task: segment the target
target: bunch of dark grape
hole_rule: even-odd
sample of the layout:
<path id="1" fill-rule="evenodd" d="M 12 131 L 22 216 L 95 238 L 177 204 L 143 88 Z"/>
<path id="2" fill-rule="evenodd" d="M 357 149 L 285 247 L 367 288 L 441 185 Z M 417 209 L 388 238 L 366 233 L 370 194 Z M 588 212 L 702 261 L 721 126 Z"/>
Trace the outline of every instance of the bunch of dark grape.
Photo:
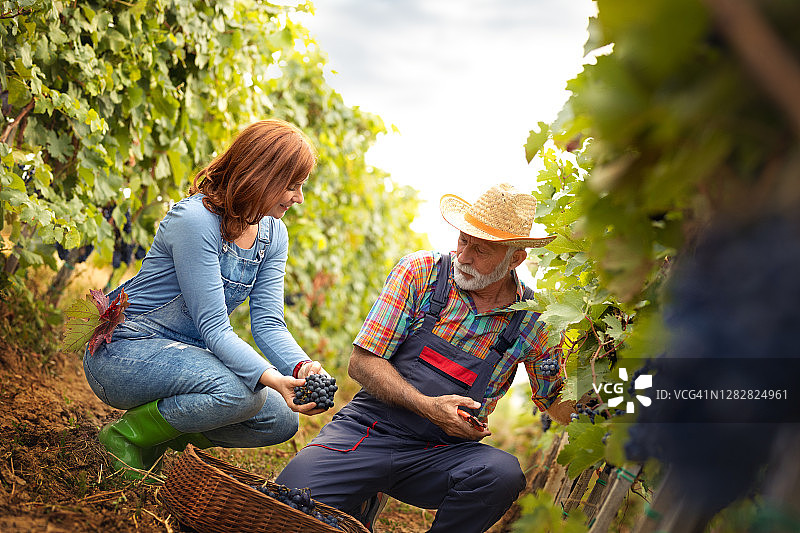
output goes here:
<path id="1" fill-rule="evenodd" d="M 550 416 L 546 413 L 542 412 L 540 416 L 540 420 L 542 429 L 543 432 L 547 432 L 551 426 L 552 420 Z"/>
<path id="2" fill-rule="evenodd" d="M 664 321 L 670 332 L 670 340 L 663 353 L 652 361 L 660 389 L 671 390 L 754 388 L 768 377 L 771 383 L 782 383 L 780 389 L 792 387 L 791 358 L 797 357 L 797 296 L 800 290 L 800 222 L 795 214 L 776 215 L 753 219 L 719 220 L 709 227 L 694 249 L 676 260 L 667 289 L 668 303 L 664 311 Z M 696 511 L 712 514 L 756 488 L 778 432 L 783 430 L 781 424 L 768 422 L 763 419 L 789 409 L 790 402 L 696 402 L 654 401 L 653 405 L 639 414 L 636 425 L 630 428 L 625 449 L 628 459 L 638 461 L 653 457 L 670 467 L 670 475 Z M 763 372 L 776 357 L 788 358 L 771 372 Z M 735 420 L 728 422 L 724 415 L 735 413 Z"/>
<path id="3" fill-rule="evenodd" d="M 143 259 L 146 255 L 147 251 L 145 248 L 134 243 L 127 243 L 119 239 L 115 242 L 115 246 L 112 257 L 112 266 L 115 268 L 119 268 L 123 263 L 128 264 L 132 264 L 137 260 Z"/>
<path id="4" fill-rule="evenodd" d="M 118 268 L 123 264 L 131 265 L 137 260 L 143 259 L 148 251 L 145 248 L 139 245 L 131 239 L 132 227 L 132 219 L 130 209 L 125 213 L 125 221 L 121 230 L 115 227 L 115 242 L 112 257 L 112 265 L 114 269 Z M 115 225 L 112 217 L 113 207 L 109 206 L 103 208 L 103 214 L 112 225 Z"/>
<path id="5" fill-rule="evenodd" d="M 90 243 L 77 249 L 77 252 L 73 256 L 73 264 L 76 264 L 84 262 L 92 252 L 94 248 Z M 70 253 L 73 249 L 65 249 L 56 241 L 55 247 L 58 257 L 62 260 L 67 261 Z"/>
<path id="6" fill-rule="evenodd" d="M 112 265 L 115 269 L 120 267 L 122 263 L 131 264 L 133 261 L 134 244 L 125 242 L 120 238 L 115 241 L 115 247 L 112 256 Z"/>
<path id="7" fill-rule="evenodd" d="M 639 376 L 645 374 L 649 374 L 651 369 L 651 363 L 649 359 L 644 365 L 644 366 L 634 371 L 632 376 L 630 380 L 630 384 L 627 391 L 630 396 L 635 396 L 635 382 Z"/>
<path id="8" fill-rule="evenodd" d="M 557 359 L 548 359 L 540 362 L 540 368 L 543 375 L 553 377 L 558 375 L 559 369 L 559 363 Z"/>
<path id="9" fill-rule="evenodd" d="M 277 485 L 275 491 L 264 485 L 253 485 L 251 487 L 276 500 L 292 508 L 300 511 L 334 528 L 339 529 L 339 519 L 333 515 L 323 514 L 317 510 L 316 503 L 311 497 L 309 488 L 304 488 L 300 489 L 287 487 L 282 485 Z"/>
<path id="10" fill-rule="evenodd" d="M 576 412 L 570 414 L 572 420 L 578 420 L 581 415 L 586 415 L 592 424 L 595 424 L 595 419 L 598 415 L 605 419 L 626 414 L 622 409 L 601 409 L 598 398 L 589 398 L 585 404 L 577 402 L 575 406 Z"/>
<path id="11" fill-rule="evenodd" d="M 294 387 L 295 397 L 293 402 L 297 405 L 301 405 L 313 402 L 317 403 L 317 407 L 326 410 L 334 406 L 334 394 L 338 389 L 335 378 L 326 376 L 319 374 L 310 374 L 306 379 L 305 385 Z"/>
<path id="12" fill-rule="evenodd" d="M 595 417 L 602 414 L 607 419 L 607 414 L 597 409 L 599 402 L 596 398 L 590 398 L 585 405 L 581 403 L 576 403 L 575 408 L 577 412 L 571 414 L 571 420 L 577 420 L 581 414 L 587 415 L 593 425 L 595 422 Z"/>

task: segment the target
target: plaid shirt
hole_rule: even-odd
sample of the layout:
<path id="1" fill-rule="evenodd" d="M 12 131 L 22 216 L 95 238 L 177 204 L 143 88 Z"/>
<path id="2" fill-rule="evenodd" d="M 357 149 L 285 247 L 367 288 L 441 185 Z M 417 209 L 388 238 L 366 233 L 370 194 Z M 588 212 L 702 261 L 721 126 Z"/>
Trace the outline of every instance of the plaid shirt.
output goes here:
<path id="1" fill-rule="evenodd" d="M 441 255 L 437 252 L 416 252 L 402 258 L 391 271 L 377 300 L 373 305 L 353 344 L 389 360 L 399 345 L 421 326 L 425 313 L 430 308 L 430 301 L 438 274 L 437 264 Z M 524 363 L 531 385 L 533 401 L 539 409 L 545 410 L 553 403 L 562 386 L 561 378 L 544 376 L 537 371 L 537 362 L 549 357 L 551 353 L 546 351 L 547 339 L 544 325 L 538 322 L 539 313 L 528 312 L 521 324 L 520 335 L 496 366 L 487 386 L 484 403 L 477 417 L 484 420 L 494 409 L 498 401 L 508 390 L 514 379 L 518 363 Z M 468 292 L 458 289 L 453 280 L 453 271 L 451 266 L 448 302 L 432 332 L 462 350 L 480 358 L 486 358 L 492 345 L 508 323 L 514 311 L 508 307 L 494 309 L 477 315 L 475 305 Z M 514 275 L 517 288 L 516 302 L 521 300 L 524 288 L 519 279 Z"/>

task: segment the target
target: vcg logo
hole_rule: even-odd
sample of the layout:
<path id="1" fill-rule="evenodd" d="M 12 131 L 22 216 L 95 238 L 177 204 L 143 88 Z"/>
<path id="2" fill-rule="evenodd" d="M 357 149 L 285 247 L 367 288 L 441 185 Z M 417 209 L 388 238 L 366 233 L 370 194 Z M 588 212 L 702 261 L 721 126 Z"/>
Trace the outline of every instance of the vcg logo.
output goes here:
<path id="1" fill-rule="evenodd" d="M 593 383 L 594 392 L 599 394 L 601 391 L 606 395 L 613 396 L 606 401 L 610 408 L 614 408 L 620 405 L 623 401 L 623 393 L 625 389 L 625 383 L 628 382 L 628 373 L 626 368 L 621 367 L 618 371 L 620 381 L 600 384 L 599 386 Z M 646 407 L 652 404 L 652 400 L 648 396 L 635 394 L 634 391 L 647 389 L 652 387 L 652 380 L 653 376 L 648 374 L 642 374 L 635 377 L 629 387 L 629 392 L 631 396 L 635 396 L 639 403 Z M 626 413 L 635 413 L 635 403 L 629 400 L 626 404 Z"/>

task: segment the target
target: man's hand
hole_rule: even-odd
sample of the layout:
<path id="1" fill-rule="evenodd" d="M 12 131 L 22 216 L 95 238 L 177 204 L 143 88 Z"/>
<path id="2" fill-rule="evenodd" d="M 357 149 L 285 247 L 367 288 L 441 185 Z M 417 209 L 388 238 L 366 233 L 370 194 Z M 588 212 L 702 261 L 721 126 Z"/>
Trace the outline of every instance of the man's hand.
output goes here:
<path id="1" fill-rule="evenodd" d="M 421 414 L 438 426 L 448 435 L 470 440 L 480 440 L 492 433 L 486 428 L 475 428 L 466 420 L 458 414 L 459 407 L 464 407 L 476 409 L 480 407 L 480 403 L 470 398 L 456 395 L 445 395 L 436 397 L 429 397 Z"/>
<path id="2" fill-rule="evenodd" d="M 479 440 L 492 433 L 485 429 L 478 431 L 458 415 L 457 410 L 461 406 L 471 408 L 481 407 L 479 403 L 470 398 L 456 395 L 449 395 L 434 397 L 424 395 L 407 381 L 403 377 L 388 360 L 354 345 L 348 368 L 349 375 L 358 382 L 372 395 L 386 404 L 403 407 L 428 419 L 441 428 L 449 435 L 472 440 Z"/>

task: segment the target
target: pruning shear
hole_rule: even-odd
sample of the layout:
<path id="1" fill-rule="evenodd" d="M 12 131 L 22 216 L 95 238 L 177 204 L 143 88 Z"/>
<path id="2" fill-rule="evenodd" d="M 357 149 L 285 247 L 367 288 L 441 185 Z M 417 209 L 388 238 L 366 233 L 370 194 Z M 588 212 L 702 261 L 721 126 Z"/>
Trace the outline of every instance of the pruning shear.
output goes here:
<path id="1" fill-rule="evenodd" d="M 460 409 L 457 409 L 457 412 L 460 417 L 471 425 L 474 429 L 481 430 L 486 429 L 487 425 L 479 420 L 474 416 Z"/>

